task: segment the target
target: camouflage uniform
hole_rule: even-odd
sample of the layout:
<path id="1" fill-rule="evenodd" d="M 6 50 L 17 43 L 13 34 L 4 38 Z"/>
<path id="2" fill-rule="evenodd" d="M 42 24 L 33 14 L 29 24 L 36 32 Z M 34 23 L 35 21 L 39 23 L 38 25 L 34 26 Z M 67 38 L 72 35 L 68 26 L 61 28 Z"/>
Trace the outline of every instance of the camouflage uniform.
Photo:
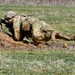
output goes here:
<path id="1" fill-rule="evenodd" d="M 13 24 L 14 36 L 16 40 L 20 40 L 20 25 L 21 23 L 20 16 L 15 16 L 13 19 Z"/>
<path id="2" fill-rule="evenodd" d="M 37 43 L 44 43 L 50 40 L 52 32 L 54 31 L 48 24 L 43 21 L 39 21 L 39 19 L 32 17 L 28 17 L 27 20 L 23 21 L 22 24 L 22 30 L 26 31 L 24 32 L 29 31 L 30 32 L 32 40 Z"/>
<path id="3" fill-rule="evenodd" d="M 12 34 L 15 40 L 19 40 L 17 41 L 23 40 L 24 35 L 25 36 L 23 32 L 28 31 L 30 29 L 26 30 L 29 25 L 31 24 L 27 25 L 28 24 L 27 20 L 27 16 L 25 16 L 21 15 L 21 16 L 16 14 L 14 11 L 10 11 L 6 13 L 5 18 L 7 20 L 8 24 L 10 24 L 11 24 L 12 27 L 10 27 L 10 25 L 9 25 L 10 30 L 10 31 L 14 33 Z M 12 31 L 11 28 L 13 29 Z M 27 27 L 26 27 L 26 26 L 27 26 Z"/>
<path id="4" fill-rule="evenodd" d="M 39 43 L 44 43 L 50 40 L 52 32 L 54 31 L 48 24 L 43 21 L 37 21 L 39 22 L 35 22 L 32 26 L 32 38 L 34 42 Z"/>
<path id="5" fill-rule="evenodd" d="M 10 12 L 10 11 L 5 15 L 5 19 L 9 22 L 7 23 L 10 24 L 12 20 L 13 23 L 12 24 L 13 33 L 15 40 L 19 40 L 17 41 L 23 40 L 24 37 L 28 37 L 27 38 L 31 37 L 34 42 L 39 43 L 44 43 L 50 40 L 50 39 L 54 40 L 55 38 L 59 38 L 59 37 L 63 39 L 72 40 L 74 40 L 75 37 L 73 35 L 73 37 L 66 35 L 66 36 L 63 34 L 55 32 L 50 26 L 51 25 L 49 25 L 43 21 L 39 21 L 38 19 L 25 15 L 16 15 L 16 13 L 14 12 Z"/>
<path id="6" fill-rule="evenodd" d="M 22 16 L 18 15 L 13 16 L 13 14 L 16 14 L 13 12 L 8 12 L 5 17 L 5 19 L 9 20 L 8 19 L 8 18 L 11 19 L 12 18 L 13 23 L 13 27 L 14 35 L 13 33 L 15 40 L 23 40 L 24 37 L 28 37 L 26 38 L 31 37 L 32 37 L 32 40 L 37 43 L 43 43 L 48 41 L 49 39 L 50 41 L 51 34 L 53 30 L 48 24 L 43 21 L 39 21 L 38 19 L 32 17 L 26 16 L 24 16 L 20 15 Z M 11 16 L 12 16 L 12 17 L 11 18 Z M 9 21 L 10 23 L 10 20 Z"/>
<path id="7" fill-rule="evenodd" d="M 23 40 L 24 36 L 29 36 L 30 34 L 30 23 L 27 18 L 26 16 L 21 16 L 23 15 L 19 16 L 21 15 L 16 15 L 13 19 L 13 25 L 14 35 L 15 39 L 19 41 Z"/>
<path id="8" fill-rule="evenodd" d="M 53 28 L 50 27 L 51 26 L 43 21 L 39 21 L 38 19 L 32 17 L 28 18 L 28 19 L 22 22 L 22 28 L 20 28 L 25 31 L 24 34 L 27 34 L 27 32 L 26 31 L 29 31 L 29 33 L 28 34 L 31 34 L 31 37 L 33 41 L 37 43 L 45 43 L 51 39 L 51 40 L 55 40 L 57 38 L 57 39 L 65 39 L 65 40 L 75 40 L 75 36 L 70 34 L 70 35 L 64 34 L 64 33 L 55 32 L 55 30 Z M 25 32 L 26 32 L 26 33 Z M 26 35 L 25 36 L 26 36 Z M 29 36 L 29 35 L 28 36 Z"/>

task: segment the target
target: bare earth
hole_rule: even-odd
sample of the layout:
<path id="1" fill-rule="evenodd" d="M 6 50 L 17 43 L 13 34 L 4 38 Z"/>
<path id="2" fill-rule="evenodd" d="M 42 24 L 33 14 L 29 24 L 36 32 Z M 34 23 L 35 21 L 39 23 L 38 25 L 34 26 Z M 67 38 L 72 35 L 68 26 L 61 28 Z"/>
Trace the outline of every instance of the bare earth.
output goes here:
<path id="1" fill-rule="evenodd" d="M 34 42 L 28 43 L 24 41 L 18 42 L 19 41 L 15 41 L 11 38 L 13 37 L 11 37 L 5 33 L 4 32 L 0 32 L 0 50 L 7 50 L 11 49 L 16 50 L 51 50 L 55 49 L 53 50 L 57 49 L 61 49 L 59 50 L 63 49 L 61 50 L 68 49 L 73 49 L 74 50 L 75 49 L 75 45 L 74 44 L 69 46 L 66 44 L 60 44 L 53 42 L 48 43 L 44 44 L 39 44 L 39 45 L 32 43 Z"/>

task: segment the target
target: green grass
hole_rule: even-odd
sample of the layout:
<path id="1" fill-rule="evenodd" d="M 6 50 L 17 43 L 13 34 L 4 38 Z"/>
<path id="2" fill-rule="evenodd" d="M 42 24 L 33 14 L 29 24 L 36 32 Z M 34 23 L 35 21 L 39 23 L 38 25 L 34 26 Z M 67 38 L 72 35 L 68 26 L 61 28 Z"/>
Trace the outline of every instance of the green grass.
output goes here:
<path id="1" fill-rule="evenodd" d="M 0 75 L 74 75 L 75 73 L 75 51 L 71 51 L 69 49 L 69 51 L 67 50 L 63 51 L 59 50 L 55 51 L 57 50 L 52 51 L 54 50 L 43 51 L 45 50 L 37 51 L 15 51 L 9 50 L 11 51 L 1 51 L 0 54 Z"/>
<path id="2" fill-rule="evenodd" d="M 61 32 L 59 31 L 73 34 L 75 34 L 75 30 L 74 32 L 75 28 L 74 25 L 75 27 L 75 6 L 68 6 L 70 7 L 62 6 L 0 6 L 0 16 L 3 17 L 6 12 L 11 10 L 15 11 L 19 14 L 29 14 L 35 17 L 37 17 L 41 20 L 43 20 L 49 24 L 50 24 L 51 27 L 55 29 L 55 30 Z"/>
<path id="3" fill-rule="evenodd" d="M 75 50 L 51 50 L 43 51 L 45 50 L 37 51 L 18 51 L 10 50 L 8 51 L 0 51 L 0 75 L 74 75 L 75 73 Z M 55 29 L 55 31 L 64 32 L 72 34 L 75 34 L 75 5 L 74 7 L 68 6 L 70 7 L 60 6 L 0 6 L 0 17 L 2 18 L 6 12 L 11 10 L 15 11 L 19 14 L 30 14 L 35 17 L 37 17 L 41 20 L 43 20 L 49 24 L 50 24 L 51 27 Z M 63 40 L 57 40 L 57 42 L 63 42 Z M 69 43 L 74 43 L 75 45 L 74 41 L 70 41 Z"/>

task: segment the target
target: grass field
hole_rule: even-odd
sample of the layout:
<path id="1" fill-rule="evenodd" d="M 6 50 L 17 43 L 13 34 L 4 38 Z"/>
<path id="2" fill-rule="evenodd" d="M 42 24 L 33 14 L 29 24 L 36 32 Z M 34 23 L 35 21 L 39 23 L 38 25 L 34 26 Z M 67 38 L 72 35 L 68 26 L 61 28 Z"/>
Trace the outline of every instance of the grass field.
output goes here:
<path id="1" fill-rule="evenodd" d="M 74 32 L 75 28 L 74 25 L 75 27 L 75 7 L 69 6 L 70 7 L 60 6 L 0 6 L 0 16 L 3 17 L 6 12 L 11 10 L 15 11 L 19 14 L 28 14 L 29 16 L 29 14 L 40 19 L 41 20 L 43 20 L 49 24 L 51 24 L 49 25 L 57 31 L 65 32 L 68 33 L 72 33 L 70 34 L 74 33 L 75 35 L 75 30 Z"/>
<path id="2" fill-rule="evenodd" d="M 73 51 L 66 51 L 68 50 L 63 51 L 59 50 L 55 51 L 57 50 L 52 51 L 54 50 L 43 51 L 45 50 L 37 51 L 15 51 L 9 50 L 11 51 L 1 51 L 0 54 L 0 75 L 74 75 L 75 73 L 75 51 L 71 50 Z"/>
<path id="3" fill-rule="evenodd" d="M 45 50 L 33 51 L 17 51 L 11 50 L 7 51 L 9 50 L 2 51 L 1 49 L 0 54 L 0 75 L 75 75 L 75 50 L 49 50 L 43 51 Z M 73 34 L 75 34 L 75 7 L 72 7 L 68 6 L 70 7 L 60 6 L 0 6 L 0 17 L 2 18 L 7 11 L 13 10 L 17 12 L 19 14 L 28 14 L 28 15 L 30 14 L 35 17 L 40 18 L 38 19 L 43 20 L 49 24 L 50 24 L 50 26 L 56 30 L 56 31 L 61 32 L 59 31 L 68 33 Z"/>

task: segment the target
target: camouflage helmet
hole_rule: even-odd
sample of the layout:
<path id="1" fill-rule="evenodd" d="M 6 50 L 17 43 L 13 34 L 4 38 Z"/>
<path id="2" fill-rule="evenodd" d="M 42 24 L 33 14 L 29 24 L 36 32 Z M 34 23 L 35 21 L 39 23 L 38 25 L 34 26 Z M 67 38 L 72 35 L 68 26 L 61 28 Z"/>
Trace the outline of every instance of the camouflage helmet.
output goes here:
<path id="1" fill-rule="evenodd" d="M 12 11 L 10 11 L 5 14 L 5 18 L 6 20 L 12 18 L 16 15 L 17 15 L 16 12 Z"/>

